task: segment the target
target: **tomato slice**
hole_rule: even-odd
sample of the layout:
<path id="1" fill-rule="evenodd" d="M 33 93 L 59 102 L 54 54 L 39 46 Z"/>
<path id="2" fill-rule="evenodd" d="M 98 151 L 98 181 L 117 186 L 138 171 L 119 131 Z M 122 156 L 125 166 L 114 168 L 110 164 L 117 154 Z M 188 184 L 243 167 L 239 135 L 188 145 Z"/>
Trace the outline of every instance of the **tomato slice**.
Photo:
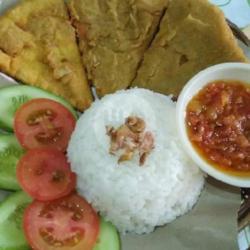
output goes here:
<path id="1" fill-rule="evenodd" d="M 27 149 L 46 147 L 56 148 L 57 149 L 64 152 L 66 149 L 71 135 L 75 127 L 76 121 L 73 115 L 69 110 L 59 103 L 48 99 L 34 99 L 28 102 L 21 106 L 16 113 L 14 121 L 14 129 L 16 136 L 23 147 Z"/>
<path id="2" fill-rule="evenodd" d="M 98 216 L 91 206 L 81 197 L 75 193 L 71 195 L 51 202 L 43 202 L 35 201 L 25 210 L 24 219 L 24 229 L 26 237 L 32 249 L 39 250 L 92 250 L 99 233 L 99 220 Z"/>
<path id="3" fill-rule="evenodd" d="M 71 172 L 69 163 L 68 163 L 65 155 L 61 152 L 57 150 L 53 149 L 45 149 L 33 149 L 28 151 L 19 161 L 17 165 L 17 178 L 21 186 L 29 195 L 38 200 L 43 201 L 47 201 L 55 199 L 60 198 L 67 195 L 75 189 L 76 183 L 76 175 L 72 172 Z"/>

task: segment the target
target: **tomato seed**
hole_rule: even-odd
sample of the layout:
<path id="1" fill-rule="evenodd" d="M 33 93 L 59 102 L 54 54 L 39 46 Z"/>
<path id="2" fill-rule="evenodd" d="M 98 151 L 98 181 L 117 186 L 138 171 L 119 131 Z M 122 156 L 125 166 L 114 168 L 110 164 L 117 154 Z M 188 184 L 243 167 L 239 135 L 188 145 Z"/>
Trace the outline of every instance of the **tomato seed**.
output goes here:
<path id="1" fill-rule="evenodd" d="M 53 172 L 52 175 L 52 181 L 55 182 L 60 182 L 64 180 L 65 178 L 65 173 L 64 172 L 60 170 L 57 170 Z"/>

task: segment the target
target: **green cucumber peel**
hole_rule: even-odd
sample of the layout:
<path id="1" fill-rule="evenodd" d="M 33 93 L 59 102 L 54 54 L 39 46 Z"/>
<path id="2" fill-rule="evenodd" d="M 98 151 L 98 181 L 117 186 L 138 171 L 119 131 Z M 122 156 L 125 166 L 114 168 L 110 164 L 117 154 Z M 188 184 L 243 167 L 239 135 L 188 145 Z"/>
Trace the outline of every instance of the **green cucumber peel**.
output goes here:
<path id="1" fill-rule="evenodd" d="M 12 86 L 7 86 L 0 88 L 0 128 L 6 131 L 11 132 L 13 131 L 13 127 L 14 117 L 17 110 L 25 103 L 33 99 L 40 98 L 47 98 L 58 102 L 64 106 L 73 114 L 76 119 L 78 118 L 78 114 L 71 105 L 63 98 L 46 91 L 39 88 L 30 86 L 22 85 L 10 85 Z"/>

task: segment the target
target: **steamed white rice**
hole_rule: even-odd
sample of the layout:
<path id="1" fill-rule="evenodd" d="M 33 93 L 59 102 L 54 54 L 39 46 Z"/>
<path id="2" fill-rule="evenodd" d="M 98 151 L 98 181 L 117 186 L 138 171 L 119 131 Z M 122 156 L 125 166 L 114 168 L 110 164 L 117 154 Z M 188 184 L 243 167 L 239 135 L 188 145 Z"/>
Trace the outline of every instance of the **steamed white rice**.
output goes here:
<path id="1" fill-rule="evenodd" d="M 204 179 L 200 171 L 186 155 L 181 148 L 176 129 L 175 105 L 170 98 L 144 89 L 131 89 L 106 96 L 92 105 L 80 118 L 70 141 L 68 151 L 68 156 L 72 169 L 77 173 L 78 179 L 77 186 L 80 193 L 104 216 L 109 220 L 123 233 L 148 233 L 154 230 L 155 226 L 163 225 L 172 221 L 177 217 L 189 211 L 197 201 L 204 183 Z M 116 128 L 123 124 L 126 118 L 133 115 L 143 118 L 147 125 L 147 129 L 153 133 L 155 140 L 155 147 L 142 167 L 138 167 L 138 156 L 131 161 L 118 164 L 118 156 L 109 155 L 110 138 L 106 134 L 105 126 L 110 125 Z"/>

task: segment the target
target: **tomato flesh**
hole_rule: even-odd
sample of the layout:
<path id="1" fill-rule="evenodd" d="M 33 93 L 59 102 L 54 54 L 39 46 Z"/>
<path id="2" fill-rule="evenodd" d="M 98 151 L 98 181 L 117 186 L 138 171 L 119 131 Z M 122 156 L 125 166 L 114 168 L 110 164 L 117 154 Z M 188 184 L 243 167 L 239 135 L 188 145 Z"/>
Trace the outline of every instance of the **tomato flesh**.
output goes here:
<path id="1" fill-rule="evenodd" d="M 28 149 L 46 147 L 54 148 L 64 152 L 66 149 L 71 135 L 75 127 L 76 121 L 73 115 L 69 110 L 59 103 L 48 99 L 33 99 L 22 106 L 16 113 L 14 123 L 14 130 L 17 137 L 20 143 L 24 148 Z"/>
<path id="2" fill-rule="evenodd" d="M 26 210 L 24 216 L 24 229 L 26 237 L 31 247 L 36 250 L 52 250 L 56 249 L 67 250 L 92 250 L 96 242 L 99 231 L 99 220 L 98 216 L 91 206 L 87 202 L 87 201 L 75 193 L 71 195 L 51 202 L 44 202 L 34 201 Z"/>
<path id="3" fill-rule="evenodd" d="M 65 155 L 61 152 L 57 150 L 53 149 L 43 149 L 33 149 L 28 151 L 19 161 L 17 167 L 17 178 L 22 188 L 35 199 L 43 201 L 47 201 L 55 199 L 60 198 L 67 195 L 75 189 L 76 183 L 76 175 L 72 172 L 71 172 L 69 163 L 68 163 Z"/>

